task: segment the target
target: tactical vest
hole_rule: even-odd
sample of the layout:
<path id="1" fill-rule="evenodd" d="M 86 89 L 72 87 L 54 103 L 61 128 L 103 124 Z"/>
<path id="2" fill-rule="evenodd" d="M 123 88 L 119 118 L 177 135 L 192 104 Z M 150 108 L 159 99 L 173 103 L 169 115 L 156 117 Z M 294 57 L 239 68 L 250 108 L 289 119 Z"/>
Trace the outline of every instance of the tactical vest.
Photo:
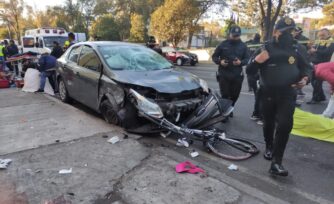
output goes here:
<path id="1" fill-rule="evenodd" d="M 300 78 L 300 72 L 297 65 L 297 61 L 298 55 L 297 48 L 289 48 L 285 49 L 277 46 L 272 43 L 268 43 L 266 47 L 270 57 L 266 63 L 260 70 L 260 81 L 262 86 L 269 87 L 291 87 L 291 85 L 297 83 Z"/>

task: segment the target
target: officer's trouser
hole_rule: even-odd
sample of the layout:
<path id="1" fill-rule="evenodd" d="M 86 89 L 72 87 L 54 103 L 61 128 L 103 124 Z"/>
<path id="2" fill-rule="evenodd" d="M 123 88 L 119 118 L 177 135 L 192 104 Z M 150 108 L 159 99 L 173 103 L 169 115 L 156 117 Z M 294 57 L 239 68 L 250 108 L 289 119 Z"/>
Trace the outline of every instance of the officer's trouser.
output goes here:
<path id="1" fill-rule="evenodd" d="M 221 93 L 222 98 L 229 99 L 233 101 L 233 106 L 234 106 L 239 97 L 242 86 L 242 84 L 244 77 L 243 75 L 238 75 L 234 77 L 224 77 L 224 75 L 221 75 L 219 78 L 219 85 Z"/>
<path id="2" fill-rule="evenodd" d="M 288 141 L 289 135 L 292 129 L 293 125 L 293 116 L 295 108 L 296 95 L 296 91 L 294 88 L 290 87 L 270 89 L 265 87 L 261 87 L 261 91 L 262 95 L 261 100 L 264 120 L 264 124 L 263 129 L 265 141 L 268 148 L 273 148 L 273 161 L 281 164 L 284 153 L 285 148 Z"/>
<path id="3" fill-rule="evenodd" d="M 312 74 L 311 82 L 313 89 L 312 100 L 317 101 L 321 101 L 326 100 L 326 97 L 323 90 L 323 81 L 320 79 L 319 79 L 316 77 L 314 71 Z"/>

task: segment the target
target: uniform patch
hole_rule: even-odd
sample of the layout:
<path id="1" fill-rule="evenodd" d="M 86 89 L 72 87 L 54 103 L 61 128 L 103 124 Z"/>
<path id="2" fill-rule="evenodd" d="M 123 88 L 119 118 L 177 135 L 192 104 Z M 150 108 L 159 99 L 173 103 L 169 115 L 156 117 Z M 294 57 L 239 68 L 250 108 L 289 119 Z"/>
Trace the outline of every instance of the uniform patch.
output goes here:
<path id="1" fill-rule="evenodd" d="M 289 64 L 294 64 L 295 60 L 296 59 L 292 56 L 290 56 L 288 60 Z"/>
<path id="2" fill-rule="evenodd" d="M 290 18 L 285 18 L 285 22 L 287 25 L 291 25 L 292 23 L 292 19 Z"/>

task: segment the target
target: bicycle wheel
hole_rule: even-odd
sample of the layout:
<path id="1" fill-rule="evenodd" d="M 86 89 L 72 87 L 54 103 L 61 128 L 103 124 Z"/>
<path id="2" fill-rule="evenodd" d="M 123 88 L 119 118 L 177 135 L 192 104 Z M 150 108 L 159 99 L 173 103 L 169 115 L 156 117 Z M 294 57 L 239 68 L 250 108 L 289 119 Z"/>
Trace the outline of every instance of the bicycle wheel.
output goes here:
<path id="1" fill-rule="evenodd" d="M 214 153 L 220 157 L 224 159 L 237 161 L 240 160 L 244 160 L 249 158 L 258 153 L 259 151 L 255 145 L 247 141 L 239 139 L 231 138 L 225 138 L 217 137 L 207 142 L 207 145 L 210 150 Z"/>

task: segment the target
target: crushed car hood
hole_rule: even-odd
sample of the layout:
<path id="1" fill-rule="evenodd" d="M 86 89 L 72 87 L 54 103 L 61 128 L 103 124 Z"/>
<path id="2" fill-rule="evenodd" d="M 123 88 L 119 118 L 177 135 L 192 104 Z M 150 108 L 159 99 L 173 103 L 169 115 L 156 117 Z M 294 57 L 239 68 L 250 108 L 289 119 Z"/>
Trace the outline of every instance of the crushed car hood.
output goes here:
<path id="1" fill-rule="evenodd" d="M 113 71 L 114 76 L 113 79 L 119 82 L 153 88 L 158 92 L 163 93 L 179 93 L 184 91 L 196 89 L 200 88 L 199 82 L 199 78 L 192 74 L 178 69 L 163 69 L 165 70 L 142 71 Z"/>

